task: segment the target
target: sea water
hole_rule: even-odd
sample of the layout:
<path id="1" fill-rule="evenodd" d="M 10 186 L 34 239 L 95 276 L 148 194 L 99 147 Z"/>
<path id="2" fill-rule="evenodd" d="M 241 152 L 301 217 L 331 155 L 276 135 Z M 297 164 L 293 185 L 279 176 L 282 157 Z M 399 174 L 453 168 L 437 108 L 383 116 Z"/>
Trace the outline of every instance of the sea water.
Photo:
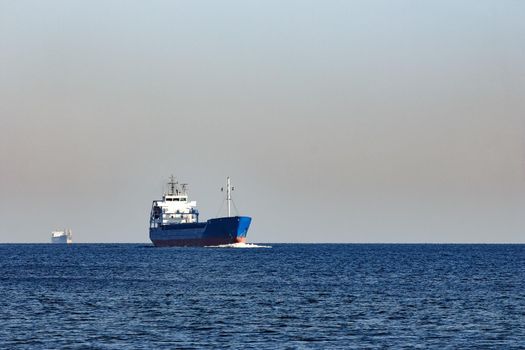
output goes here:
<path id="1" fill-rule="evenodd" d="M 525 245 L 499 245 L 265 244 L 266 249 L 180 248 L 157 248 L 144 244 L 7 245 L 0 245 L 0 348 L 11 349 L 99 348 L 104 349 L 202 348 L 265 349 L 288 348 L 452 348 L 475 348 L 516 349 L 525 347 Z"/>

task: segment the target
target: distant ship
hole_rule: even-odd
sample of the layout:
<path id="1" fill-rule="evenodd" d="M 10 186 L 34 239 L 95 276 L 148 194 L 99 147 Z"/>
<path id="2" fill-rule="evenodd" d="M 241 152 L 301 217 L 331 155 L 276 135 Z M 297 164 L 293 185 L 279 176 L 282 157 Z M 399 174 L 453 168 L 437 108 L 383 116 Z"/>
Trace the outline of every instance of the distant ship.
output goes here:
<path id="1" fill-rule="evenodd" d="M 71 229 L 63 229 L 65 230 L 60 230 L 52 231 L 51 236 L 51 243 L 64 244 L 71 244 L 72 242 L 72 233 Z"/>
<path id="2" fill-rule="evenodd" d="M 233 189 L 228 176 L 226 189 L 227 217 L 222 217 L 210 219 L 203 223 L 199 222 L 199 214 L 196 201 L 188 201 L 187 184 L 180 184 L 171 176 L 168 186 L 168 191 L 163 196 L 162 200 L 153 201 L 151 210 L 149 235 L 152 242 L 156 247 L 175 246 L 208 246 L 228 244 L 246 242 L 246 237 L 252 218 L 245 216 L 231 216 L 231 193 Z"/>

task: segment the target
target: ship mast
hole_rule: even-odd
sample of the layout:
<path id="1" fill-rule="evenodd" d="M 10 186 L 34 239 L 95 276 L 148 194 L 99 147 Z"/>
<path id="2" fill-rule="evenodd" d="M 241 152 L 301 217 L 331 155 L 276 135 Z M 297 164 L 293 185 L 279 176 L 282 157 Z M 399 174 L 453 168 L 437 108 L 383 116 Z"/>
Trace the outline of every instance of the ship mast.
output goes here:
<path id="1" fill-rule="evenodd" d="M 170 185 L 170 190 L 168 194 L 170 195 L 174 195 L 175 193 L 175 186 L 179 183 L 175 181 L 175 178 L 172 174 L 170 177 L 170 181 L 168 183 L 169 187 Z"/>
<path id="2" fill-rule="evenodd" d="M 232 204 L 231 192 L 235 189 L 231 185 L 230 177 L 227 177 L 226 195 L 227 205 L 227 216 L 230 217 L 231 217 L 231 202 Z M 221 192 L 225 191 L 224 190 L 224 189 L 225 188 L 221 187 Z"/>
<path id="3" fill-rule="evenodd" d="M 227 199 L 228 217 L 232 216 L 231 215 L 231 188 L 230 177 L 227 177 Z"/>

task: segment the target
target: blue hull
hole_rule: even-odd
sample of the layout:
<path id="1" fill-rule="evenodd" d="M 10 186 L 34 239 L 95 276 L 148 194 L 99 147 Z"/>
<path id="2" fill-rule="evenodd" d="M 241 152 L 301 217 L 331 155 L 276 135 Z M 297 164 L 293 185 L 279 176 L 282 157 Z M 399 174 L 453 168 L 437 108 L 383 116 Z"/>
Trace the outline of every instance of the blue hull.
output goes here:
<path id="1" fill-rule="evenodd" d="M 246 237 L 251 221 L 251 217 L 239 216 L 233 217 L 226 217 L 211 219 L 204 223 L 194 223 L 165 225 L 150 228 L 150 239 L 154 245 L 159 247 L 166 246 L 204 246 L 237 243 L 246 241 Z"/>

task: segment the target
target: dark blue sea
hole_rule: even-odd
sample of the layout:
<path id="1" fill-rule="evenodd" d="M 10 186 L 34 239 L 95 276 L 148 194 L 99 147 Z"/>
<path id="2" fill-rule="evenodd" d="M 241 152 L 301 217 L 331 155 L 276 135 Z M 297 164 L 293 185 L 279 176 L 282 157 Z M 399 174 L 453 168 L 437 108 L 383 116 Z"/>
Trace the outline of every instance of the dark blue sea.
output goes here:
<path id="1" fill-rule="evenodd" d="M 237 249 L 233 248 L 156 248 L 143 244 L 5 245 L 0 245 L 0 349 L 92 349 L 176 349 L 224 349 L 326 348 L 331 349 L 390 348 L 464 348 L 525 349 L 525 245 L 511 245 L 271 244 L 272 248 Z"/>

